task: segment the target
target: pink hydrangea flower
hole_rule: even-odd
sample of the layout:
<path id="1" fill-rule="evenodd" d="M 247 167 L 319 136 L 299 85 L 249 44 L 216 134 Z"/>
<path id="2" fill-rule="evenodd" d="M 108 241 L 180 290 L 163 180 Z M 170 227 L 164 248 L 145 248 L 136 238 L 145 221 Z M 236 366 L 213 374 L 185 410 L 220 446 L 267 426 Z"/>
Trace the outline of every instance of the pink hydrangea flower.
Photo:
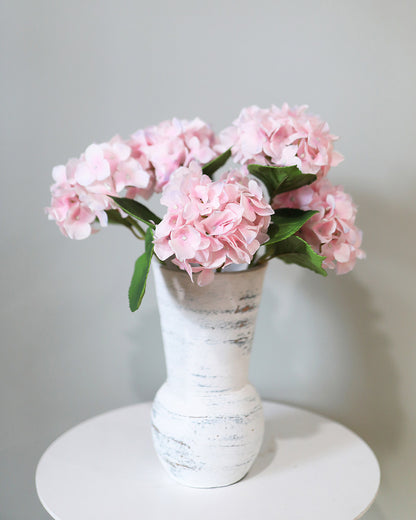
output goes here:
<path id="1" fill-rule="evenodd" d="M 357 209 L 353 203 L 350 195 L 344 192 L 342 186 L 333 186 L 326 177 L 316 181 L 310 185 L 302 187 L 296 190 L 278 195 L 274 199 L 272 205 L 274 209 L 285 207 L 319 211 L 300 230 L 300 236 L 310 244 L 315 251 L 326 257 L 322 266 L 327 269 L 336 269 L 337 274 L 343 274 L 352 270 L 357 259 L 365 258 L 365 254 L 360 248 L 362 240 L 362 232 L 355 225 L 355 221 Z"/>
<path id="2" fill-rule="evenodd" d="M 195 160 L 202 164 L 209 162 L 219 154 L 214 149 L 216 138 L 214 133 L 207 124 L 197 117 L 191 121 L 175 119 L 162 122 L 157 125 L 138 131 L 132 135 L 129 144 L 133 151 L 133 157 L 140 161 L 142 165 L 151 175 L 151 189 L 159 194 L 169 180 L 172 173 L 181 166 L 188 166 L 191 161 Z"/>
<path id="3" fill-rule="evenodd" d="M 136 195 L 136 191 L 146 190 L 150 182 L 150 175 L 142 166 L 140 162 L 131 157 L 131 148 L 123 142 L 119 136 L 115 136 L 109 143 L 94 144 L 90 145 L 79 159 L 72 159 L 65 165 L 56 166 L 52 173 L 55 182 L 51 187 L 52 198 L 50 207 L 46 209 L 50 220 L 55 220 L 64 235 L 73 239 L 84 239 L 97 230 L 97 219 L 101 226 L 106 226 L 108 220 L 105 210 L 118 208 L 107 195 L 118 196 L 126 189 L 126 196 Z"/>
<path id="4" fill-rule="evenodd" d="M 72 184 L 69 179 L 78 165 L 78 161 L 73 159 L 65 166 L 61 165 L 54 168 L 52 174 L 55 181 L 51 188 L 52 196 L 51 207 L 47 208 L 48 218 L 56 221 L 62 233 L 66 236 L 73 239 L 83 239 L 88 237 L 91 233 L 91 226 L 97 215 L 87 207 L 81 203 L 79 194 L 86 189 L 74 182 Z"/>
<path id="5" fill-rule="evenodd" d="M 163 192 L 161 203 L 168 207 L 167 212 L 155 231 L 155 253 L 163 261 L 174 255 L 172 262 L 182 269 L 187 271 L 192 280 L 192 273 L 199 273 L 198 284 L 202 286 L 212 281 L 215 269 L 229 265 L 250 263 L 254 254 L 268 238 L 266 233 L 273 210 L 264 198 L 259 184 L 236 169 L 225 173 L 219 181 L 213 181 L 207 176 L 202 174 L 201 168 L 196 162 L 192 162 L 189 167 L 181 167 L 171 177 Z"/>
<path id="6" fill-rule="evenodd" d="M 307 106 L 291 108 L 285 103 L 281 109 L 275 106 L 268 109 L 262 109 L 256 106 L 244 108 L 231 126 L 222 131 L 219 137 L 220 143 L 216 148 L 220 153 L 231 147 L 235 162 L 245 165 L 251 163 L 278 166 L 291 166 L 295 165 L 304 173 L 311 173 L 316 174 L 320 177 L 325 175 L 331 166 L 335 166 L 341 162 L 344 157 L 333 149 L 333 142 L 338 138 L 330 134 L 328 124 L 316 116 L 306 113 Z"/>

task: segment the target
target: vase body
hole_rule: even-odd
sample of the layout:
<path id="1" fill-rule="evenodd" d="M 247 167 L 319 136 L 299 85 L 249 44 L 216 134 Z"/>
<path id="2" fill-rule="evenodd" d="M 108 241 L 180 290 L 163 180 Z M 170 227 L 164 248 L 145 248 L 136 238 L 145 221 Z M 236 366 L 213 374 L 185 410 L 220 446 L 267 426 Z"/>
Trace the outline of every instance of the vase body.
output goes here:
<path id="1" fill-rule="evenodd" d="M 263 439 L 264 421 L 261 400 L 256 390 L 248 381 L 249 362 L 257 312 L 261 296 L 265 267 L 239 272 L 218 273 L 211 284 L 201 287 L 191 281 L 185 272 L 172 270 L 155 263 L 153 266 L 167 369 L 167 379 L 156 395 L 152 409 L 152 432 L 155 449 L 164 467 L 174 479 L 187 486 L 207 488 L 225 486 L 236 482 L 245 476 L 258 454 Z"/>

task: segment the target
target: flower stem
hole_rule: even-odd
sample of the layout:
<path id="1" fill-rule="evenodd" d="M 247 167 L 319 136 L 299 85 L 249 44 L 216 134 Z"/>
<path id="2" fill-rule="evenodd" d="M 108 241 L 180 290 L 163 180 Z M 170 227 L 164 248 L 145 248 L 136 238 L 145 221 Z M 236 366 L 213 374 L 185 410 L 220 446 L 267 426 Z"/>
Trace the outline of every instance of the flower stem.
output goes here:
<path id="1" fill-rule="evenodd" d="M 135 237 L 141 240 L 143 240 L 143 236 L 138 235 L 134 229 L 134 227 L 132 226 L 127 226 L 127 227 L 132 233 Z"/>
<path id="2" fill-rule="evenodd" d="M 145 233 L 144 229 L 140 226 L 136 220 L 130 217 L 127 217 L 126 220 L 127 220 L 127 224 L 126 224 L 135 236 L 140 239 L 144 239 L 145 235 Z M 135 231 L 137 231 L 139 235 L 137 235 Z"/>

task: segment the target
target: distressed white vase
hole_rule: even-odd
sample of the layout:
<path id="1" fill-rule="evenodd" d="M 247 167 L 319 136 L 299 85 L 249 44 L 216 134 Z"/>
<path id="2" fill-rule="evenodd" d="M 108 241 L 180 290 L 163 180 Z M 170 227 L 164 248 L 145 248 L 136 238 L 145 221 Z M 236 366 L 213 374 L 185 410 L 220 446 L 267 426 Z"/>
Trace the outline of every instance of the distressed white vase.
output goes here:
<path id="1" fill-rule="evenodd" d="M 225 486 L 236 482 L 245 476 L 252 465 L 260 449 L 264 431 L 264 420 L 261 400 L 256 390 L 248 381 L 249 363 L 256 318 L 261 296 L 265 266 L 238 272 L 217 273 L 212 283 L 202 288 L 192 283 L 185 272 L 169 269 L 156 263 L 153 265 L 167 368 L 167 380 L 157 393 L 152 408 L 152 432 L 155 449 L 162 464 L 171 476 L 184 485 L 204 488 Z"/>

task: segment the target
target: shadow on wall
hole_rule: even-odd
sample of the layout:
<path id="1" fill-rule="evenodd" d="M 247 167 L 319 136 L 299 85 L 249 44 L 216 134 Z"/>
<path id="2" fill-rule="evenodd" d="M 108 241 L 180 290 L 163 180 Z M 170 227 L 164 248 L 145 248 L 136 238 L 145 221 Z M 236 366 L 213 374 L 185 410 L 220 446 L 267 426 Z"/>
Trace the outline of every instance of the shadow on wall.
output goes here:
<path id="1" fill-rule="evenodd" d="M 396 243 L 405 242 L 405 229 L 397 230 L 397 219 L 411 222 L 409 214 L 400 216 L 404 209 L 393 208 L 380 215 L 380 201 L 361 201 L 359 225 L 365 230 L 364 247 L 368 256 L 366 263 L 360 267 L 364 283 L 358 280 L 355 273 L 338 277 L 332 274 L 325 279 L 294 266 L 288 266 L 276 261 L 269 266 L 265 285 L 264 298 L 260 310 L 252 362 L 252 381 L 264 397 L 306 407 L 341 422 L 355 431 L 370 444 L 381 458 L 398 445 L 404 417 L 400 405 L 398 374 L 391 355 L 396 339 L 395 329 L 402 327 L 401 298 L 391 266 L 400 269 L 398 262 L 408 262 L 401 267 L 411 272 L 410 256 L 397 260 L 395 249 L 386 247 L 380 235 L 380 228 L 386 236 L 395 236 Z M 385 294 L 390 299 L 386 305 Z M 394 222 L 390 214 L 396 214 Z M 392 318 L 397 321 L 391 326 Z"/>

